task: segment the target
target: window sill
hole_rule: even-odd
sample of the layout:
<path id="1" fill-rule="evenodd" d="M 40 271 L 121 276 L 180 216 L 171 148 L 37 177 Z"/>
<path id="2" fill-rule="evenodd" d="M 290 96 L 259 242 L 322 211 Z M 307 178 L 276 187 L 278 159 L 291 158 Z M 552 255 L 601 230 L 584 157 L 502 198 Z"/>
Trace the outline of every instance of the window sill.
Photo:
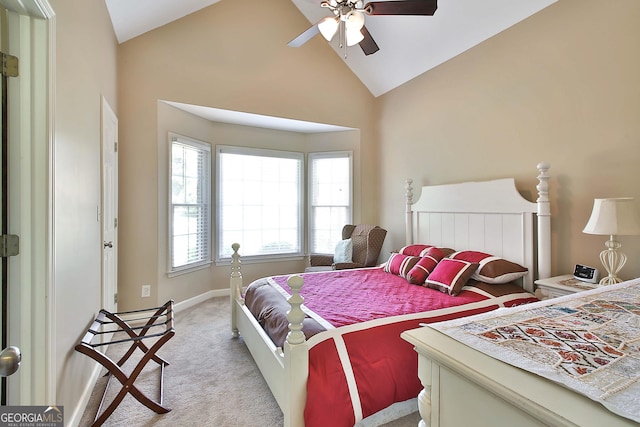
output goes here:
<path id="1" fill-rule="evenodd" d="M 300 261 L 305 259 L 305 256 L 301 255 L 290 255 L 292 256 L 256 257 L 240 257 L 241 263 L 244 264 L 256 264 L 278 262 Z M 232 258 L 223 258 L 215 261 L 215 266 L 230 266 L 232 262 Z"/>
<path id="2" fill-rule="evenodd" d="M 213 263 L 212 261 L 208 261 L 200 264 L 188 267 L 182 268 L 181 269 L 167 272 L 167 277 L 171 278 L 185 274 L 191 273 L 196 271 L 205 269 L 210 267 Z"/>

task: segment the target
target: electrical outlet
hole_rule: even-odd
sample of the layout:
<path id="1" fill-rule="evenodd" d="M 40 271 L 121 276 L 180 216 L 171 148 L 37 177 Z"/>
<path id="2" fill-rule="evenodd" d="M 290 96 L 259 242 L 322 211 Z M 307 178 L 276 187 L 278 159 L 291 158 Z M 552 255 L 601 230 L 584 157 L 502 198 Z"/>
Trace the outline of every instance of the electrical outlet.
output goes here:
<path id="1" fill-rule="evenodd" d="M 151 292 L 151 288 L 150 285 L 142 285 L 142 288 L 141 297 L 145 298 L 146 297 L 150 297 Z"/>

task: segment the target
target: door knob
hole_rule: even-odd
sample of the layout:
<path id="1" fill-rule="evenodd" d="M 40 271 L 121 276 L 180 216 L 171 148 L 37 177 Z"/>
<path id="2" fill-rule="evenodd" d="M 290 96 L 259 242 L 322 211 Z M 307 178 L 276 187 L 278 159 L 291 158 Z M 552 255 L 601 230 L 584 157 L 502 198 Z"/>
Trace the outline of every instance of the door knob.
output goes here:
<path id="1" fill-rule="evenodd" d="M 104 248 L 111 248 L 113 247 L 113 243 L 111 241 L 109 242 L 104 242 L 103 244 Z"/>
<path id="2" fill-rule="evenodd" d="M 0 376 L 5 377 L 9 376 L 15 373 L 18 369 L 20 365 L 21 359 L 21 353 L 19 347 L 11 346 L 6 348 L 0 352 Z"/>

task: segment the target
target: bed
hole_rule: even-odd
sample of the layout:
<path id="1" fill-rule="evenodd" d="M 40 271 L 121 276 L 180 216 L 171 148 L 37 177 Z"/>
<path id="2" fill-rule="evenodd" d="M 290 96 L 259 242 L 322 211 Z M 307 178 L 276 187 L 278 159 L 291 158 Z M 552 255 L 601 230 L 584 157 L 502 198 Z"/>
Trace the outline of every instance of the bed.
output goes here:
<path id="1" fill-rule="evenodd" d="M 414 345 L 419 355 L 419 375 L 424 387 L 418 399 L 422 419 L 421 426 L 440 427 L 468 425 L 493 425 L 498 418 L 501 425 L 534 426 L 638 426 L 640 419 L 640 278 L 618 284 L 582 292 L 507 310 L 497 310 L 490 313 L 435 324 L 402 333 L 403 338 Z M 464 402 L 465 411 L 460 411 L 460 402 Z"/>
<path id="2" fill-rule="evenodd" d="M 349 271 L 313 273 L 260 279 L 245 289 L 242 279 L 239 245 L 235 243 L 231 272 L 231 324 L 233 337 L 242 337 L 283 412 L 285 426 L 377 424 L 405 414 L 408 402 L 411 411 L 415 411 L 415 398 L 422 387 L 417 375 L 417 356 L 410 345 L 400 337 L 401 333 L 424 324 L 485 312 L 501 307 L 533 302 L 534 280 L 550 276 L 550 216 L 548 163 L 539 163 L 538 168 L 538 196 L 535 202 L 528 201 L 518 192 L 513 178 L 422 187 L 420 199 L 414 202 L 412 182 L 408 179 L 406 190 L 406 238 L 404 250 L 391 256 L 385 266 Z M 441 265 L 449 267 L 467 262 L 480 272 L 482 261 L 466 260 L 463 255 L 490 254 L 492 258 L 524 267 L 516 282 L 491 286 L 481 284 L 492 279 L 480 277 L 481 282 L 463 280 L 464 288 L 442 287 L 443 282 L 434 278 L 431 289 L 408 283 L 407 269 L 402 267 L 417 247 L 424 255 L 433 248 L 452 250 L 430 267 L 429 282 Z M 411 302 L 420 293 L 449 297 L 434 309 L 412 308 L 403 312 L 379 313 L 362 321 L 349 319 L 327 321 L 326 317 L 341 317 L 328 308 L 346 304 L 350 311 L 361 311 L 366 315 L 375 310 L 360 307 L 352 296 L 370 292 L 369 288 L 355 292 L 355 285 L 377 283 L 375 277 L 386 274 L 394 289 L 404 286 L 402 292 L 411 293 Z M 260 299 L 272 300 L 286 311 L 284 321 L 289 328 L 283 332 L 266 332 L 260 312 L 265 311 L 271 315 L 274 309 L 258 309 L 247 306 Z M 337 282 L 333 296 L 324 296 L 315 290 L 326 286 L 332 276 Z M 497 291 L 498 296 L 491 296 L 488 291 L 515 285 L 519 286 L 508 293 Z M 254 288 L 267 290 L 265 294 L 254 294 Z M 352 291 L 348 299 L 344 289 Z M 319 298 L 330 304 L 319 304 Z M 382 303 L 371 297 L 374 304 Z"/>

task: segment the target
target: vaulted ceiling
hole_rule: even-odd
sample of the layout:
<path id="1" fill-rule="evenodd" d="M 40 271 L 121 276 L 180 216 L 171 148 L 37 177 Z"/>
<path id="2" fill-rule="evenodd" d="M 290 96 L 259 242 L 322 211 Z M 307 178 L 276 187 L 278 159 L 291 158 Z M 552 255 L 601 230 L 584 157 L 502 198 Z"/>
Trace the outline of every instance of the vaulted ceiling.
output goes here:
<path id="1" fill-rule="evenodd" d="M 534 14 L 558 0 L 441 0 L 434 16 L 366 16 L 366 27 L 380 48 L 374 55 L 365 56 L 358 46 L 348 47 L 346 59 L 335 36 L 331 44 L 336 53 L 375 97 L 380 96 Z M 221 0 L 105 0 L 118 42 L 121 43 L 216 3 Z M 337 131 L 346 130 L 338 126 L 273 117 L 260 116 L 246 112 L 223 110 L 209 106 L 198 106 L 172 102 L 170 105 L 212 121 L 306 133 Z M 297 7 L 309 22 L 309 28 L 331 12 L 319 6 L 321 0 L 292 0 L 292 7 Z M 298 36 L 297 30 L 292 30 L 291 40 Z"/>
<path id="2" fill-rule="evenodd" d="M 331 44 L 335 51 L 375 97 L 381 95 L 448 60 L 521 21 L 556 1 L 552 0 L 441 0 L 434 16 L 366 16 L 366 26 L 381 50 L 366 57 L 358 46 L 348 47 L 346 60 L 335 36 Z M 141 34 L 197 11 L 221 0 L 106 0 L 107 5 L 118 41 L 122 43 Z M 292 4 L 307 18 L 310 26 L 331 13 L 326 9 L 319 6 L 320 0 L 292 0 Z M 292 40 L 299 34 L 292 34 Z"/>

